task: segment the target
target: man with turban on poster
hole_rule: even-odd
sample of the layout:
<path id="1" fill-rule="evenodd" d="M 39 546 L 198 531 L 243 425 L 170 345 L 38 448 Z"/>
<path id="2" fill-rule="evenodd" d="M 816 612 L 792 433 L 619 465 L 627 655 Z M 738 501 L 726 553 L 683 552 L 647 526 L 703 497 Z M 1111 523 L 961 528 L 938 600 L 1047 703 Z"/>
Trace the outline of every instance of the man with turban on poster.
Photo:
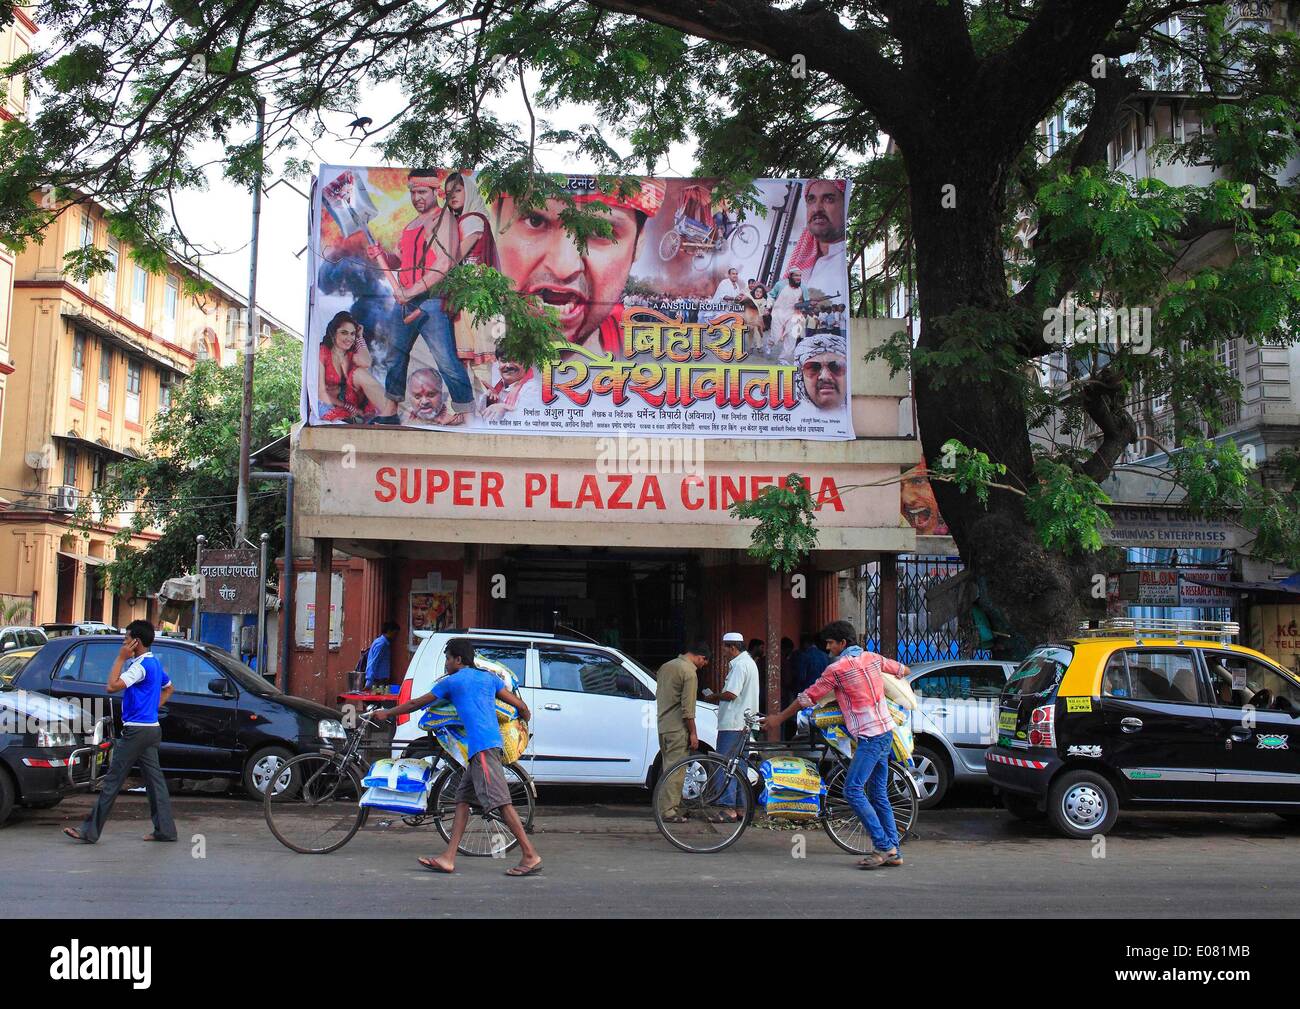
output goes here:
<path id="1" fill-rule="evenodd" d="M 831 333 L 820 333 L 806 338 L 799 343 L 795 360 L 799 373 L 799 380 L 796 386 L 801 398 L 823 411 L 841 409 L 846 401 L 848 379 L 847 370 L 847 346 L 844 336 Z"/>
<path id="2" fill-rule="evenodd" d="M 843 294 L 842 288 L 845 281 L 845 200 L 847 185 L 844 180 L 819 179 L 809 181 L 804 194 L 805 214 L 805 228 L 799 236 L 786 267 L 803 271 L 804 286 L 826 295 Z"/>
<path id="3" fill-rule="evenodd" d="M 519 211 L 513 198 L 505 194 L 496 200 L 495 219 L 497 268 L 513 280 L 520 293 L 535 296 L 557 311 L 565 340 L 596 352 L 621 353 L 622 297 L 646 221 L 657 213 L 665 196 L 665 186 L 660 180 L 645 178 L 635 193 L 602 192 L 593 188 L 574 197 L 578 203 L 604 203 L 613 229 L 610 238 L 591 236 L 583 253 L 559 218 L 566 205 L 562 200 L 548 200 L 542 208 Z M 581 177 L 571 177 L 570 183 L 582 183 Z"/>

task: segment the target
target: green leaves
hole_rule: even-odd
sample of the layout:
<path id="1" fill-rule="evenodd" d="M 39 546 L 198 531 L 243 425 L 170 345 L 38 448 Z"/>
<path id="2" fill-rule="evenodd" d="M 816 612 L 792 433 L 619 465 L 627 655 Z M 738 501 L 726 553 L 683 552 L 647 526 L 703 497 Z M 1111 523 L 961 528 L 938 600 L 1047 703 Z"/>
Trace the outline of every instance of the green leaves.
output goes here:
<path id="1" fill-rule="evenodd" d="M 747 553 L 778 571 L 792 572 L 816 545 L 817 531 L 814 526 L 815 503 L 805 480 L 793 472 L 786 477 L 784 486 L 769 487 L 752 500 L 733 503 L 728 511 L 737 520 L 758 520 Z"/>
<path id="2" fill-rule="evenodd" d="M 1046 548 L 1069 554 L 1098 551 L 1103 545 L 1099 530 L 1113 525 L 1103 506 L 1111 500 L 1096 482 L 1067 465 L 1047 459 L 1038 459 L 1035 468 L 1037 483 L 1030 488 L 1025 500 L 1025 514 L 1037 530 L 1041 541 Z"/>

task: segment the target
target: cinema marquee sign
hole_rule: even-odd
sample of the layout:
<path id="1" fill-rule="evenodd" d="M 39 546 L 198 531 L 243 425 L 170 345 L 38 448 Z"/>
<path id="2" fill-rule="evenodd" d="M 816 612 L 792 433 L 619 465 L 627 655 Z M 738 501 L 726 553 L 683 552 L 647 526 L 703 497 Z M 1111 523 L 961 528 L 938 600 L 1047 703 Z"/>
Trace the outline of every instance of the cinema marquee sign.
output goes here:
<path id="1" fill-rule="evenodd" d="M 707 464 L 696 469 L 658 472 L 611 472 L 593 462 L 557 460 L 441 458 L 435 465 L 419 465 L 409 457 L 379 457 L 347 470 L 340 461 L 324 460 L 321 484 L 321 514 L 374 517 L 445 518 L 645 523 L 735 524 L 728 510 L 734 502 L 754 499 L 766 489 L 784 484 L 790 472 L 798 472 L 808 482 L 815 504 L 819 526 L 894 525 L 897 521 L 897 488 L 860 486 L 897 474 L 897 466 L 809 465 L 758 463 Z"/>

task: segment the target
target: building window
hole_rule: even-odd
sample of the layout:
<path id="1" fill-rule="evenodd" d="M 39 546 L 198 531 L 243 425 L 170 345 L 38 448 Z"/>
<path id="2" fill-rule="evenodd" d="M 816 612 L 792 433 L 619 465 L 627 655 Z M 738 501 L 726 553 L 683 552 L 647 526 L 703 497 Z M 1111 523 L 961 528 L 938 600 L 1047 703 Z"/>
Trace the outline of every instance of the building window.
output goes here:
<path id="1" fill-rule="evenodd" d="M 144 268 L 137 263 L 133 266 L 131 297 L 131 315 L 135 322 L 143 322 L 147 298 L 148 276 Z"/>
<path id="2" fill-rule="evenodd" d="M 1216 352 L 1217 362 L 1224 367 L 1233 379 L 1237 379 L 1237 340 L 1229 339 L 1219 343 Z"/>
<path id="3" fill-rule="evenodd" d="M 227 310 L 226 323 L 226 348 L 231 349 L 238 348 L 244 331 L 245 323 L 245 312 L 243 308 L 232 307 Z"/>
<path id="4" fill-rule="evenodd" d="M 92 467 L 92 490 L 97 491 L 105 484 L 107 477 L 107 460 L 105 456 L 96 454 L 94 457 Z"/>
<path id="5" fill-rule="evenodd" d="M 126 398 L 126 421 L 138 424 L 140 420 L 140 396 L 142 377 L 142 365 L 137 361 L 129 361 L 127 371 Z"/>
<path id="6" fill-rule="evenodd" d="M 111 402 L 111 352 L 107 346 L 101 344 L 97 405 L 100 410 L 109 411 Z"/>
<path id="7" fill-rule="evenodd" d="M 88 211 L 83 211 L 80 216 L 80 235 L 79 242 L 81 248 L 88 248 L 94 246 L 94 223 Z M 76 286 L 84 292 L 89 294 L 89 279 L 76 280 Z"/>
<path id="8" fill-rule="evenodd" d="M 173 377 L 169 372 L 164 371 L 160 374 L 159 383 L 159 400 L 158 407 L 159 411 L 166 410 L 171 405 Z"/>
<path id="9" fill-rule="evenodd" d="M 84 373 L 86 338 L 84 334 L 76 333 L 74 336 L 72 356 L 72 368 L 70 388 L 70 395 L 77 400 L 82 400 L 84 395 Z"/>
<path id="10" fill-rule="evenodd" d="M 70 446 L 65 446 L 64 454 L 63 484 L 69 486 L 76 486 L 77 482 L 77 454 L 76 449 Z"/>
<path id="11" fill-rule="evenodd" d="M 180 281 L 176 276 L 168 276 L 164 294 L 163 329 L 164 338 L 170 341 L 175 341 L 178 310 Z"/>
<path id="12" fill-rule="evenodd" d="M 102 301 L 109 309 L 115 309 L 117 302 L 117 288 L 120 248 L 118 241 L 111 237 L 108 242 L 107 253 L 110 264 L 108 269 L 103 276 L 103 286 Z"/>

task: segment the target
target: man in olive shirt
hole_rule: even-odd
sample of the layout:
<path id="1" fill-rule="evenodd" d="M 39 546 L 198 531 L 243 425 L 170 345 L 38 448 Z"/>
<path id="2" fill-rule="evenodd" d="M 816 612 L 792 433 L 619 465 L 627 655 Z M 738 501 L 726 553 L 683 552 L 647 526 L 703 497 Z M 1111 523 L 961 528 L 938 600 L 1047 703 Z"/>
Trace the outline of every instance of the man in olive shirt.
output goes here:
<path id="1" fill-rule="evenodd" d="M 676 658 L 662 665 L 656 675 L 656 695 L 659 738 L 662 768 L 666 770 L 698 748 L 695 714 L 698 670 L 709 662 L 709 647 L 702 643 L 696 643 Z M 660 800 L 662 817 L 665 822 L 680 823 L 686 819 L 681 808 L 682 792 L 685 768 L 674 774 L 666 784 Z"/>

